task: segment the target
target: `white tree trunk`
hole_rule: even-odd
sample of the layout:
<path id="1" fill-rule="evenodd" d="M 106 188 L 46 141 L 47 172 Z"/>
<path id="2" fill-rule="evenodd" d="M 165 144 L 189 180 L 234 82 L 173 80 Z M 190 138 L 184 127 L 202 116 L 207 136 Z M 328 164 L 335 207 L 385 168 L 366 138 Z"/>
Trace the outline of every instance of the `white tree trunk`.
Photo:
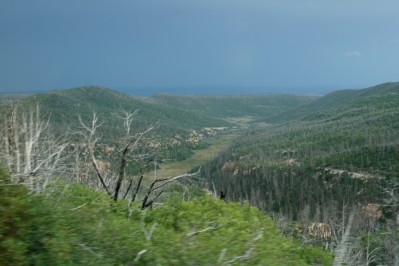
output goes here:
<path id="1" fill-rule="evenodd" d="M 20 146 L 19 139 L 20 129 L 17 122 L 17 107 L 15 107 L 12 113 L 12 128 L 14 140 L 14 147 L 13 147 L 15 154 L 15 169 L 14 171 L 18 173 L 21 171 L 21 161 L 20 150 L 19 152 Z"/>
<path id="2" fill-rule="evenodd" d="M 354 212 L 353 209 L 349 215 L 348 222 L 344 231 L 340 244 L 338 246 L 335 251 L 335 256 L 333 265 L 336 266 L 344 265 L 345 261 L 345 258 L 348 252 L 349 246 L 349 240 L 352 226 L 354 217 Z M 344 225 L 344 220 L 343 223 Z"/>
<path id="3" fill-rule="evenodd" d="M 61 141 L 53 141 L 49 133 L 45 131 L 49 123 L 49 119 L 43 122 L 41 119 L 39 104 L 25 113 L 21 112 L 17 105 L 10 107 L 3 120 L 4 140 L 0 149 L 0 157 L 7 165 L 10 173 L 16 183 L 22 183 L 27 184 L 33 190 L 39 191 L 45 187 L 52 176 L 60 169 L 62 158 L 62 153 L 67 145 Z"/>

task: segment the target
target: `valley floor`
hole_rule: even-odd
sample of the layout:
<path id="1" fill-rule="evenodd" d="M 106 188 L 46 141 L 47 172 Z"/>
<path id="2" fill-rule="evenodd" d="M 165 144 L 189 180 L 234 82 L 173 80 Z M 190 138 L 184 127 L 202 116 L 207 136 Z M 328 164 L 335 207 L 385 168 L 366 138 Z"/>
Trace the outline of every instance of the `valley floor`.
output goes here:
<path id="1" fill-rule="evenodd" d="M 186 173 L 195 168 L 196 168 L 213 159 L 223 150 L 227 148 L 237 136 L 237 133 L 228 133 L 226 134 L 220 135 L 210 140 L 209 141 L 209 145 L 207 148 L 193 151 L 194 152 L 191 157 L 181 161 L 166 162 L 161 164 L 160 168 L 155 171 L 150 171 L 147 175 L 147 180 L 153 179 L 151 178 L 155 176 L 162 177 L 176 176 L 181 174 Z"/>

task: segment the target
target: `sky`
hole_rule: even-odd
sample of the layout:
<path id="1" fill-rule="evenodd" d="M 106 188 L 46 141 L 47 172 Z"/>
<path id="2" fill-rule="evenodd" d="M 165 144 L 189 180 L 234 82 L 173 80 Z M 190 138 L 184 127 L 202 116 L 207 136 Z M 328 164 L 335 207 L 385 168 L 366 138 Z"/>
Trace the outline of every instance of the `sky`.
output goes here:
<path id="1" fill-rule="evenodd" d="M 393 0 L 185 0 L 0 0 L 0 92 L 61 89 L 89 85 L 97 85 L 115 89 L 166 92 L 166 93 L 214 90 L 263 91 L 283 92 L 296 91 L 300 93 L 323 92 L 339 89 L 362 88 L 386 82 L 399 81 L 399 1 Z"/>

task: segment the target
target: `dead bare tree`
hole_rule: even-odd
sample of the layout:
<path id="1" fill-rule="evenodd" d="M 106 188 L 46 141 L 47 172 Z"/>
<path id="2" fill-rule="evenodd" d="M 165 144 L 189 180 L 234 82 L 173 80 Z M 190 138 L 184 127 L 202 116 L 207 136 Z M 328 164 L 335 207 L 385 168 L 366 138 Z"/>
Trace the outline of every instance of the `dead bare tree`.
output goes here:
<path id="1" fill-rule="evenodd" d="M 151 198 L 151 194 L 152 196 L 156 190 L 157 191 L 161 188 L 169 184 L 170 183 L 177 181 L 179 179 L 186 177 L 191 177 L 196 175 L 200 173 L 200 168 L 197 172 L 189 174 L 188 173 L 173 177 L 161 178 L 157 178 L 151 183 L 143 200 L 142 203 L 141 209 L 143 210 L 147 208 L 152 206 L 153 202 L 165 191 L 162 190 L 157 194 Z"/>
<path id="2" fill-rule="evenodd" d="M 120 160 L 119 173 L 113 197 L 114 201 L 118 200 L 118 195 L 121 187 L 122 181 L 125 175 L 126 166 L 129 159 L 133 158 L 133 153 L 136 149 L 141 139 L 149 132 L 154 128 L 152 126 L 148 127 L 145 131 L 137 133 L 133 137 L 131 134 L 131 124 L 137 112 L 137 110 L 133 113 L 124 112 L 124 116 L 123 119 L 124 123 L 124 127 L 126 131 L 126 134 L 124 142 L 125 143 L 122 150 L 122 155 Z"/>
<path id="3" fill-rule="evenodd" d="M 95 146 L 99 139 L 95 137 L 96 135 L 96 131 L 103 123 L 98 124 L 98 118 L 96 114 L 97 113 L 93 113 L 93 117 L 90 126 L 85 124 L 82 120 L 80 116 L 79 117 L 79 121 L 85 131 L 85 132 L 81 134 L 84 135 L 86 139 L 85 140 L 86 147 L 88 151 L 90 160 L 93 167 L 102 186 L 109 195 L 111 195 L 111 193 L 108 188 L 108 187 L 105 183 L 102 173 L 100 171 L 97 160 L 95 157 L 94 150 L 95 152 Z"/>
<path id="4" fill-rule="evenodd" d="M 1 142 L 1 149 L 0 153 L 1 159 L 6 165 L 10 173 L 14 183 L 27 184 L 33 190 L 38 192 L 46 187 L 51 177 L 64 171 L 65 169 L 64 158 L 64 151 L 68 144 L 63 137 L 56 139 L 51 133 L 49 129 L 50 118 L 42 119 L 41 111 L 38 103 L 30 107 L 27 111 L 23 111 L 21 107 L 17 104 L 9 105 L 1 121 L 3 122 L 2 131 L 3 138 Z"/>
<path id="5" fill-rule="evenodd" d="M 99 166 L 99 161 L 96 157 L 96 147 L 98 147 L 99 138 L 95 136 L 97 129 L 104 124 L 100 123 L 98 117 L 94 111 L 91 123 L 85 123 L 79 116 L 79 121 L 83 130 L 79 133 L 84 136 L 86 149 L 88 153 L 88 160 L 92 166 L 101 186 L 115 202 L 120 198 L 129 199 L 129 211 L 133 202 L 135 202 L 140 191 L 142 191 L 143 181 L 146 172 L 152 164 L 152 160 L 148 153 L 142 152 L 144 139 L 147 134 L 155 128 L 151 126 L 140 132 L 132 134 L 132 123 L 136 117 L 137 111 L 133 112 L 123 112 L 119 117 L 123 121 L 124 135 L 121 140 L 119 149 L 115 149 L 119 152 L 118 160 L 107 162 L 111 164 L 110 169 L 111 174 L 107 177 Z M 145 209 L 153 205 L 154 201 L 160 197 L 163 193 L 162 188 L 171 183 L 176 181 L 181 178 L 195 176 L 197 173 L 179 175 L 179 176 L 163 178 L 156 178 L 147 189 L 142 200 L 141 209 Z M 128 178 L 127 165 L 133 161 L 141 161 L 147 159 L 147 163 L 143 167 L 139 176 L 136 182 L 135 189 L 131 192 L 135 178 L 132 177 Z"/>
<path id="6" fill-rule="evenodd" d="M 353 238 L 351 241 L 351 246 L 348 263 L 350 265 L 366 265 L 364 266 L 372 265 L 376 265 L 376 264 L 380 265 L 378 253 L 382 251 L 382 247 L 378 246 L 378 244 L 375 240 L 371 239 L 370 233 L 366 233 L 366 235 L 362 237 Z"/>
<path id="7" fill-rule="evenodd" d="M 353 222 L 355 214 L 355 212 L 353 209 L 349 214 L 348 221 L 345 228 L 345 208 L 343 208 L 342 233 L 342 237 L 340 242 L 334 253 L 335 253 L 335 256 L 333 264 L 335 266 L 344 265 L 346 262 L 346 258 L 349 252 L 350 246 L 350 239 Z"/>

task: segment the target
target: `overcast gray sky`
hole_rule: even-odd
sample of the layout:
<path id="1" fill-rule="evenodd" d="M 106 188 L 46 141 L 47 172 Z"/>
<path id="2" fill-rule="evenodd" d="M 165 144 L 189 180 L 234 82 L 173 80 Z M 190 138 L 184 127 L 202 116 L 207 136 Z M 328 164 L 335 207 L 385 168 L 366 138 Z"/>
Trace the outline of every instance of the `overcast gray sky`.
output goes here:
<path id="1" fill-rule="evenodd" d="M 191 0 L 4 0 L 0 0 L 0 91 L 56 89 L 88 85 L 99 85 L 112 88 L 127 87 L 195 88 L 206 87 L 235 87 L 289 88 L 337 89 L 366 87 L 380 83 L 399 80 L 399 0 Z"/>

